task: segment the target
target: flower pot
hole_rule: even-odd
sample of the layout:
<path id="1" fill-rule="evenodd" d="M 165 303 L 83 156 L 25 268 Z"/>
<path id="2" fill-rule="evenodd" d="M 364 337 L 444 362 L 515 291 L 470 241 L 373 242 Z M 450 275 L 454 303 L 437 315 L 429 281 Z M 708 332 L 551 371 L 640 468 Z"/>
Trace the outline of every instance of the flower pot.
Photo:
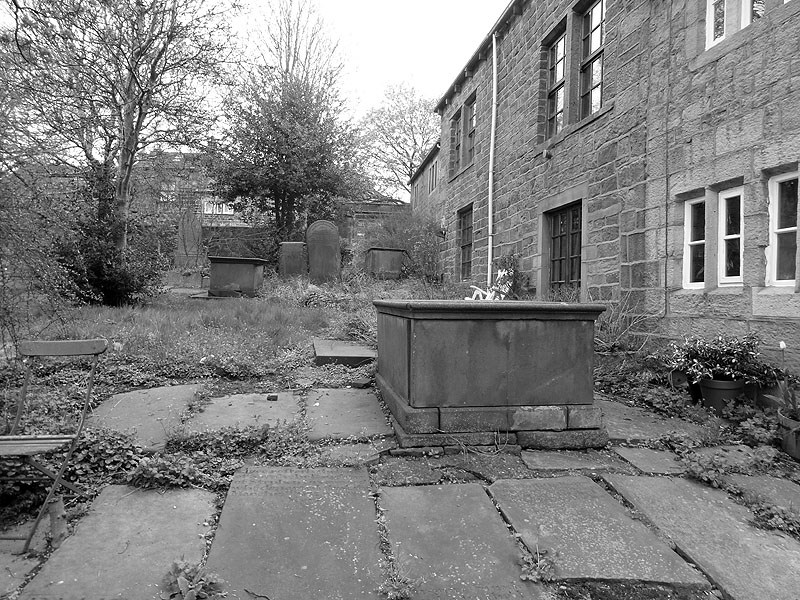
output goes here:
<path id="1" fill-rule="evenodd" d="M 780 409 L 777 414 L 782 436 L 782 449 L 796 460 L 800 461 L 800 421 L 787 417 L 783 413 Z"/>
<path id="2" fill-rule="evenodd" d="M 744 381 L 740 380 L 734 381 L 730 381 L 707 379 L 703 379 L 699 382 L 703 398 L 703 405 L 714 412 L 718 416 L 722 416 L 722 412 L 725 407 L 727 402 L 734 399 L 744 392 Z"/>

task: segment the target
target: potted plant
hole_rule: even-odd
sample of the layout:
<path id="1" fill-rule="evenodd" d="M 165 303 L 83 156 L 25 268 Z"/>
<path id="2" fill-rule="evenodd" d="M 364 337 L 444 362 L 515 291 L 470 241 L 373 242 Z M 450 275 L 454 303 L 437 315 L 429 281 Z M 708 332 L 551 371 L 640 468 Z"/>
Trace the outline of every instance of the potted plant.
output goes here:
<path id="1" fill-rule="evenodd" d="M 777 382 L 777 395 L 767 395 L 767 398 L 777 403 L 777 416 L 782 435 L 782 449 L 795 459 L 800 461 L 800 410 L 796 393 L 798 381 L 796 377 L 786 375 Z M 787 345 L 781 340 L 780 347 L 783 356 Z"/>
<path id="2" fill-rule="evenodd" d="M 746 384 L 765 386 L 775 385 L 781 375 L 782 371 L 762 361 L 758 349 L 760 340 L 756 334 L 750 333 L 740 337 L 721 335 L 712 338 L 694 337 L 685 339 L 682 344 L 671 343 L 672 355 L 669 362 L 672 368 L 685 374 L 690 384 L 699 384 L 704 405 L 720 415 L 727 402 L 734 399 L 743 393 Z"/>

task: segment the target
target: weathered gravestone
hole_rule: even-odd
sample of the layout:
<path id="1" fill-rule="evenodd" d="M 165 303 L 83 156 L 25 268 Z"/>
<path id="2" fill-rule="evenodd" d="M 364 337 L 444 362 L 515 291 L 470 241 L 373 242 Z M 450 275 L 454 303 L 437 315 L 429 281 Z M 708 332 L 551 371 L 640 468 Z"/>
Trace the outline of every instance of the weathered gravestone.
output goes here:
<path id="1" fill-rule="evenodd" d="M 313 223 L 307 228 L 306 239 L 308 254 L 309 275 L 312 282 L 319 283 L 333 281 L 339 279 L 341 262 L 339 232 L 335 224 L 329 221 L 321 220 Z"/>
<path id="2" fill-rule="evenodd" d="M 279 268 L 279 273 L 282 278 L 288 278 L 294 276 L 305 275 L 308 271 L 306 252 L 306 244 L 303 242 L 282 242 L 280 245 Z"/>

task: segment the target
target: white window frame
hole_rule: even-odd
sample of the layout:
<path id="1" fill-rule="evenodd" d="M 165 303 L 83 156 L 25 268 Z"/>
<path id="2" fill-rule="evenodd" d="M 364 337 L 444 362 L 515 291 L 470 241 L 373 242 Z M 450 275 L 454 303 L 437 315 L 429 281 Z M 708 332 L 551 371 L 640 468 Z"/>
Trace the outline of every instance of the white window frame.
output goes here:
<path id="1" fill-rule="evenodd" d="M 202 201 L 204 215 L 211 215 L 215 216 L 224 215 L 234 215 L 235 213 L 234 209 L 229 204 L 216 200 L 213 198 L 205 197 Z"/>
<path id="2" fill-rule="evenodd" d="M 428 169 L 429 182 L 428 180 L 428 192 L 430 193 L 434 191 L 437 187 L 438 171 L 438 163 L 434 160 Z"/>
<path id="3" fill-rule="evenodd" d="M 725 190 L 719 192 L 718 197 L 718 242 L 717 246 L 718 268 L 718 281 L 719 285 L 743 285 L 743 249 L 744 245 L 743 198 L 743 187 L 738 187 Z M 738 276 L 732 277 L 725 276 L 725 256 L 726 240 L 739 238 L 739 258 L 740 272 Z M 739 234 L 725 235 L 726 212 L 727 206 L 726 200 L 738 196 L 739 198 Z"/>
<path id="4" fill-rule="evenodd" d="M 796 179 L 800 180 L 800 172 L 796 171 L 776 176 L 771 178 L 768 183 L 769 201 L 768 207 L 769 213 L 769 244 L 765 250 L 766 260 L 766 285 L 778 287 L 794 287 L 796 283 L 796 277 L 790 280 L 777 280 L 777 234 L 782 233 L 797 232 L 797 220 L 793 227 L 777 230 L 778 216 L 777 205 L 779 184 L 785 181 Z M 795 275 L 797 272 L 797 265 L 795 260 Z M 800 218 L 800 208 L 797 214 Z"/>
<path id="5" fill-rule="evenodd" d="M 703 281 L 697 282 L 690 282 L 691 249 L 693 246 L 702 244 L 705 248 L 704 253 L 704 264 L 707 251 L 707 236 L 704 229 L 704 236 L 702 240 L 691 241 L 692 217 L 692 207 L 697 204 L 706 204 L 706 198 L 699 198 L 694 200 L 686 201 L 684 205 L 684 236 L 683 259 L 683 287 L 686 289 L 701 289 L 705 287 L 705 269 Z M 705 210 L 706 217 L 708 210 L 706 205 Z"/>
<path id="6" fill-rule="evenodd" d="M 753 0 L 742 0 L 741 7 L 741 27 L 744 28 L 752 24 L 752 8 Z M 784 2 L 787 1 L 789 0 L 784 0 Z"/>
<path id="7" fill-rule="evenodd" d="M 706 29 L 706 50 L 721 42 L 727 38 L 728 28 L 727 18 L 729 3 L 736 0 L 707 0 Z M 723 33 L 721 37 L 715 40 L 713 36 L 714 34 L 714 6 L 718 1 L 722 1 L 724 5 L 723 11 L 724 15 L 723 22 Z"/>

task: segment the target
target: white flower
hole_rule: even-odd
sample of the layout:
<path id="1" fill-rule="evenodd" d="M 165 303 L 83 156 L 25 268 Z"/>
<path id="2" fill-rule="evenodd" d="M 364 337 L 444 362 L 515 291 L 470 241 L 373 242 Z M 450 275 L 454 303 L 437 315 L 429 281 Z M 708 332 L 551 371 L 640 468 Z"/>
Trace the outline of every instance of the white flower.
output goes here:
<path id="1" fill-rule="evenodd" d="M 784 341 L 780 341 L 779 344 L 779 346 L 781 350 L 785 350 L 787 346 L 785 342 Z"/>

